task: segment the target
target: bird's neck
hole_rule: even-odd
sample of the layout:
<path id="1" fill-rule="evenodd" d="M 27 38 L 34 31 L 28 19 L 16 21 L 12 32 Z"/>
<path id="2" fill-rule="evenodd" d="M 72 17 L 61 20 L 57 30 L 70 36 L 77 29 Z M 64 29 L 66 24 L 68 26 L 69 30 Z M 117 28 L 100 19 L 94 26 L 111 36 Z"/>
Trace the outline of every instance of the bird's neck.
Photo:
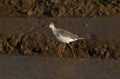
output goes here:
<path id="1" fill-rule="evenodd" d="M 53 25 L 52 30 L 55 31 L 56 29 L 55 25 L 54 27 Z"/>
<path id="2" fill-rule="evenodd" d="M 55 27 L 53 27 L 52 30 L 55 35 L 57 28 Z"/>

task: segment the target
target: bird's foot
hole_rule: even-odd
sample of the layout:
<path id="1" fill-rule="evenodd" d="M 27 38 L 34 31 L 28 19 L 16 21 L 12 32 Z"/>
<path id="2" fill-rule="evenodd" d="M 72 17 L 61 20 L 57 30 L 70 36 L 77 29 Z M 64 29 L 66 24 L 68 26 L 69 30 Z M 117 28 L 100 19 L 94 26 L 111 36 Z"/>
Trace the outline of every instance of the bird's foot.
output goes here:
<path id="1" fill-rule="evenodd" d="M 78 57 L 74 56 L 73 55 L 73 59 L 76 59 Z"/>
<path id="2" fill-rule="evenodd" d="M 60 53 L 59 57 L 62 58 L 63 57 Z"/>

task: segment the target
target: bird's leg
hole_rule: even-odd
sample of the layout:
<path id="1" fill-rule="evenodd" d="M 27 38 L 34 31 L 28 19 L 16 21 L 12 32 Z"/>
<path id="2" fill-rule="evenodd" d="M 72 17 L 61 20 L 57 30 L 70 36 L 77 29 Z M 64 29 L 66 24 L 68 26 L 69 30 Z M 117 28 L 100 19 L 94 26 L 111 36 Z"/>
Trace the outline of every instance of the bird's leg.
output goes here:
<path id="1" fill-rule="evenodd" d="M 67 44 L 63 44 L 61 51 L 59 54 L 62 59 L 62 56 L 64 52 L 66 45 Z"/>
<path id="2" fill-rule="evenodd" d="M 76 58 L 76 56 L 73 49 L 72 44 L 71 46 L 68 42 L 68 46 L 69 45 L 71 49 L 73 54 L 73 58 Z"/>

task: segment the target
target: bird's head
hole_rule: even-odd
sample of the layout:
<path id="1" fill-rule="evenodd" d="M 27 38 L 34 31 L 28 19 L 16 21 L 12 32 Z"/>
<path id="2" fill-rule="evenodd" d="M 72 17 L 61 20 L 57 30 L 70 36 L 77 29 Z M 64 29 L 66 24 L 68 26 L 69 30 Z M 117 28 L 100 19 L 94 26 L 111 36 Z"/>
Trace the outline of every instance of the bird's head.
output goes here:
<path id="1" fill-rule="evenodd" d="M 50 23 L 49 28 L 54 29 L 55 28 L 54 23 Z"/>

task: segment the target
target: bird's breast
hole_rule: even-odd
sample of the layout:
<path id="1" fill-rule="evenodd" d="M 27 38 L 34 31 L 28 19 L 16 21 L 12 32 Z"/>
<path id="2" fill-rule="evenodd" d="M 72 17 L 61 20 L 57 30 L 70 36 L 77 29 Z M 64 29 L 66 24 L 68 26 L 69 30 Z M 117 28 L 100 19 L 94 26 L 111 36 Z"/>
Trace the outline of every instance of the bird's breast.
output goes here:
<path id="1" fill-rule="evenodd" d="M 65 43 L 68 43 L 74 41 L 74 39 L 60 35 L 61 36 L 57 36 L 55 37 L 59 40 L 58 41 Z"/>

